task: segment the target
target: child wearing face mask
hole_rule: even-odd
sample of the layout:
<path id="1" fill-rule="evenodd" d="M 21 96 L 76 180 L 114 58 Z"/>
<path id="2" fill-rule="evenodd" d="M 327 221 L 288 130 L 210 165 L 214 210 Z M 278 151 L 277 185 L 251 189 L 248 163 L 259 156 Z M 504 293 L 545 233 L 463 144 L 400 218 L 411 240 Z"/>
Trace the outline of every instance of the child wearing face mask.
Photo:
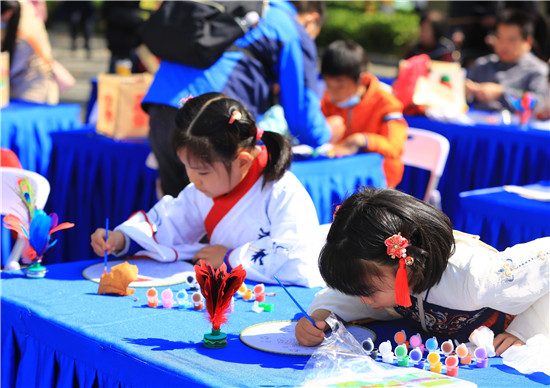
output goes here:
<path id="1" fill-rule="evenodd" d="M 177 197 L 166 195 L 148 212 L 137 212 L 107 235 L 107 242 L 105 229 L 97 229 L 91 237 L 91 243 L 95 253 L 101 255 L 106 251 L 119 256 L 129 254 L 145 255 L 158 261 L 169 262 L 186 259 L 194 263 L 201 259 L 218 269 L 224 262 L 229 269 L 241 265 L 247 270 L 247 279 L 265 283 L 275 283 L 274 274 L 284 283 L 309 287 L 323 285 L 316 263 L 319 249 L 318 234 L 318 218 L 310 196 L 295 176 L 288 170 L 291 162 L 291 148 L 289 142 L 281 135 L 259 129 L 252 116 L 243 104 L 221 93 L 207 93 L 188 100 L 176 114 L 172 142 L 175 152 L 184 165 L 191 183 L 183 189 Z"/>
<path id="2" fill-rule="evenodd" d="M 350 155 L 362 152 L 373 152 L 381 154 L 384 158 L 383 166 L 387 181 L 388 187 L 395 187 L 402 179 L 404 166 L 400 159 L 407 136 L 408 125 L 403 117 L 403 106 L 395 97 L 383 89 L 379 80 L 373 74 L 363 71 L 367 63 L 366 52 L 356 42 L 339 40 L 330 44 L 322 57 L 321 74 L 326 84 L 326 92 L 321 103 L 322 110 L 332 128 L 345 126 L 345 133 L 344 138 L 334 145 L 333 152 L 336 156 Z"/>

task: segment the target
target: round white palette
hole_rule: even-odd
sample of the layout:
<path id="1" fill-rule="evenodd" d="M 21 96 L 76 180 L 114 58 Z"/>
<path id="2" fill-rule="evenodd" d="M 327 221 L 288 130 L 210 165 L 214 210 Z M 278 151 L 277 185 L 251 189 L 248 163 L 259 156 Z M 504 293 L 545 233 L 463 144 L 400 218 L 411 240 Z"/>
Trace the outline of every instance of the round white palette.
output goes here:
<path id="1" fill-rule="evenodd" d="M 136 265 L 138 269 L 137 281 L 130 283 L 128 287 L 156 287 L 167 286 L 185 282 L 188 276 L 192 274 L 194 279 L 195 274 L 193 265 L 184 261 L 180 261 L 165 263 L 146 258 L 129 258 L 124 260 L 113 260 L 108 262 L 108 272 L 114 266 L 122 263 L 126 261 L 130 264 Z M 86 279 L 99 283 L 101 275 L 104 273 L 104 262 L 102 261 L 84 269 L 82 273 Z"/>
<path id="2" fill-rule="evenodd" d="M 240 335 L 241 341 L 247 345 L 256 349 L 274 353 L 311 356 L 319 346 L 309 347 L 301 346 L 295 337 L 295 326 L 298 321 L 294 320 L 287 320 L 285 321 L 275 321 L 257 324 L 249 327 L 243 330 Z M 370 330 L 361 326 L 349 325 L 345 327 L 355 338 L 360 343 L 370 337 L 374 342 L 376 335 Z"/>

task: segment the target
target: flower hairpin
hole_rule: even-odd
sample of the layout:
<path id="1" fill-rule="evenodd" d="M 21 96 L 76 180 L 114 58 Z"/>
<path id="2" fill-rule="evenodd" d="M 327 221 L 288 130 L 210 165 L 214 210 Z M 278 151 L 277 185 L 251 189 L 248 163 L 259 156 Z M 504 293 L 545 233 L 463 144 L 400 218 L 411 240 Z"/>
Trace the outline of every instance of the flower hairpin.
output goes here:
<path id="1" fill-rule="evenodd" d="M 400 258 L 406 256 L 406 247 L 408 247 L 408 241 L 405 237 L 401 236 L 400 231 L 398 234 L 390 237 L 385 240 L 385 244 L 387 248 L 387 254 L 391 256 L 392 259 L 395 259 L 396 256 Z"/>
<path id="2" fill-rule="evenodd" d="M 412 265 L 415 259 L 410 256 L 407 256 L 406 249 L 409 245 L 408 239 L 402 236 L 400 232 L 399 233 L 390 237 L 385 240 L 385 244 L 387 248 L 387 254 L 391 256 L 392 259 L 395 259 L 396 257 L 404 259 L 407 265 Z"/>
<path id="3" fill-rule="evenodd" d="M 237 120 L 237 121 L 241 119 L 242 118 L 242 114 L 240 111 L 236 110 L 234 110 L 231 114 L 231 116 L 228 122 L 228 124 L 233 124 L 233 122 Z"/>
<path id="4" fill-rule="evenodd" d="M 178 104 L 180 109 L 181 108 L 182 108 L 188 100 L 195 98 L 191 95 L 184 97 L 181 99 L 180 100 Z"/>

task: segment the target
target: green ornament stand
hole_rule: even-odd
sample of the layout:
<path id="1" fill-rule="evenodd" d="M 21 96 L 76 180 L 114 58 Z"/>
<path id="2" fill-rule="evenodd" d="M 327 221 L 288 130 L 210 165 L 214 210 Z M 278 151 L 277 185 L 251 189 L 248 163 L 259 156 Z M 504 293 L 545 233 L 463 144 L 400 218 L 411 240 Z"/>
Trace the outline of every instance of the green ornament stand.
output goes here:
<path id="1" fill-rule="evenodd" d="M 208 348 L 223 348 L 227 346 L 227 334 L 222 332 L 219 330 L 212 329 L 212 332 L 204 335 L 203 340 L 203 345 Z"/>
<path id="2" fill-rule="evenodd" d="M 31 278 L 44 278 L 46 274 L 47 270 L 46 267 L 42 266 L 39 262 L 33 262 L 26 270 L 26 277 Z"/>

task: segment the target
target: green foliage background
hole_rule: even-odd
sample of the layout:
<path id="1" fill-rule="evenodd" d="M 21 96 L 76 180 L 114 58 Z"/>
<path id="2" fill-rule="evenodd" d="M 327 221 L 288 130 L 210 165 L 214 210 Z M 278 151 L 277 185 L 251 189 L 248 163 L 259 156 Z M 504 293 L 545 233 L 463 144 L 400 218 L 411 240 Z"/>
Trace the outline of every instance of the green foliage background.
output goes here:
<path id="1" fill-rule="evenodd" d="M 397 11 L 387 13 L 380 11 L 380 2 L 356 1 L 326 1 L 328 17 L 316 42 L 321 51 L 333 41 L 339 39 L 352 39 L 361 45 L 368 53 L 389 54 L 401 57 L 410 45 L 414 43 L 418 38 L 419 16 L 413 12 Z"/>

